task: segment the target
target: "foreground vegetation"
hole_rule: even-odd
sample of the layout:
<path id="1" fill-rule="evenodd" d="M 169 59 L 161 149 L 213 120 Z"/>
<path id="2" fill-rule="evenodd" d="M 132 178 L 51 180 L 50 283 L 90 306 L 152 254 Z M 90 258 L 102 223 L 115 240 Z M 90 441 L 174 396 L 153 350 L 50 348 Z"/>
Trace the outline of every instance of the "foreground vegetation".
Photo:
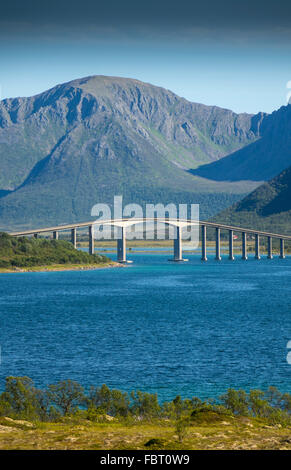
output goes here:
<path id="1" fill-rule="evenodd" d="M 29 377 L 7 377 L 4 391 L 0 396 L 0 449 L 203 449 L 291 449 L 291 395 L 287 393 L 280 393 L 275 387 L 271 387 L 265 392 L 258 390 L 245 391 L 230 389 L 217 400 L 209 400 L 203 401 L 196 397 L 187 400 L 178 396 L 169 402 L 159 403 L 157 395 L 139 391 L 128 394 L 119 390 L 111 390 L 105 385 L 90 388 L 86 393 L 81 385 L 71 380 L 65 380 L 49 386 L 46 390 L 37 389 Z"/>
<path id="2" fill-rule="evenodd" d="M 48 270 L 56 270 L 65 267 L 72 269 L 82 265 L 86 267 L 93 267 L 97 265 L 102 265 L 110 263 L 110 259 L 103 255 L 98 254 L 90 255 L 88 253 L 75 249 L 71 243 L 63 240 L 55 240 L 28 238 L 24 237 L 15 238 L 6 233 L 0 233 L 0 270 L 20 270 L 37 270 L 36 267 L 44 267 Z"/>

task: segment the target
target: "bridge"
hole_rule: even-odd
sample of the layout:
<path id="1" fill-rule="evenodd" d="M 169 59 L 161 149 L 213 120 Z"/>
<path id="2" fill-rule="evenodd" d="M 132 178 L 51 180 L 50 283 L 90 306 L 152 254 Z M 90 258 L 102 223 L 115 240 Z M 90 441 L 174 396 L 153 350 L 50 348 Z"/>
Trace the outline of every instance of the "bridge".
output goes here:
<path id="1" fill-rule="evenodd" d="M 243 260 L 247 260 L 248 256 L 247 249 L 247 235 L 251 235 L 255 237 L 255 258 L 260 260 L 260 241 L 261 237 L 267 238 L 268 250 L 268 259 L 273 259 L 273 254 L 272 241 L 277 238 L 280 242 L 280 258 L 285 258 L 285 250 L 284 241 L 291 241 L 291 236 L 226 225 L 203 221 L 196 221 L 185 219 L 172 219 L 166 218 L 130 218 L 103 220 L 69 224 L 16 232 L 11 232 L 10 235 L 14 237 L 23 236 L 33 236 L 37 238 L 38 234 L 49 233 L 53 233 L 53 239 L 58 239 L 59 232 L 71 230 L 71 241 L 76 249 L 77 243 L 77 229 L 88 227 L 89 237 L 89 253 L 93 255 L 95 250 L 94 243 L 94 226 L 106 226 L 119 227 L 120 231 L 120 238 L 117 239 L 117 258 L 120 263 L 126 263 L 126 232 L 127 228 L 137 224 L 146 223 L 161 223 L 166 225 L 175 227 L 176 232 L 176 236 L 174 240 L 174 254 L 173 261 L 179 262 L 184 260 L 182 256 L 182 229 L 186 227 L 195 226 L 201 229 L 201 257 L 202 261 L 207 261 L 207 228 L 215 229 L 215 260 L 221 260 L 221 231 L 227 231 L 229 240 L 228 247 L 228 256 L 230 260 L 234 260 L 234 233 L 241 233 L 241 256 Z"/>

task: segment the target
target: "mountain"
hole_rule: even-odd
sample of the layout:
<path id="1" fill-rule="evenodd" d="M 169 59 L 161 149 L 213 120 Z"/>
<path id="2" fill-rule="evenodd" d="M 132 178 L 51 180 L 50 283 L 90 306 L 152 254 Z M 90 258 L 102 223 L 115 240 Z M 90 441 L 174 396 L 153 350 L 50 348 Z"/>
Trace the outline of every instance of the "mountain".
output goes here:
<path id="1" fill-rule="evenodd" d="M 249 145 L 233 153 L 221 160 L 204 165 L 193 171 L 193 174 L 218 181 L 233 181 L 250 180 L 257 181 L 268 180 L 276 175 L 291 164 L 291 105 L 289 104 L 272 113 L 271 115 L 261 115 L 260 122 L 260 138 Z"/>
<path id="2" fill-rule="evenodd" d="M 34 97 L 7 99 L 0 102 L 0 154 L 1 162 L 0 185 L 0 223 L 2 230 L 88 220 L 92 206 L 99 202 L 112 204 L 114 195 L 123 195 L 124 203 L 133 202 L 142 204 L 153 202 L 199 203 L 203 217 L 209 217 L 238 200 L 257 186 L 259 181 L 228 182 L 214 181 L 192 174 L 192 170 L 202 164 L 216 161 L 241 148 L 255 143 L 260 137 L 260 129 L 266 115 L 235 114 L 231 111 L 213 106 L 192 103 L 167 90 L 132 79 L 100 76 L 92 76 L 62 84 Z"/>
<path id="3" fill-rule="evenodd" d="M 231 207 L 223 211 L 214 218 L 214 220 L 226 223 L 230 222 L 235 226 L 240 226 L 248 228 L 255 228 L 268 231 L 275 233 L 285 233 L 290 235 L 291 231 L 291 166 L 269 181 L 260 186 L 249 195 Z"/>

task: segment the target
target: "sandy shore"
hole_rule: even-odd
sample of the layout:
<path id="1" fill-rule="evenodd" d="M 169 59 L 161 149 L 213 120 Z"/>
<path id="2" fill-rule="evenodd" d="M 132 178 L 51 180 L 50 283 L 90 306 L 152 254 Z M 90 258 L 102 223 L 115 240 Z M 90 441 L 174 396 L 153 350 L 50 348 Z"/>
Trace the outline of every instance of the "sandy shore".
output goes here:
<path id="1" fill-rule="evenodd" d="M 114 262 L 113 261 L 109 263 L 100 264 L 84 265 L 74 264 L 52 265 L 42 266 L 26 267 L 22 268 L 18 267 L 12 268 L 0 268 L 0 273 L 12 273 L 35 272 L 47 272 L 66 271 L 70 271 L 74 270 L 78 271 L 102 269 L 116 267 L 123 267 L 124 265 L 120 263 Z"/>

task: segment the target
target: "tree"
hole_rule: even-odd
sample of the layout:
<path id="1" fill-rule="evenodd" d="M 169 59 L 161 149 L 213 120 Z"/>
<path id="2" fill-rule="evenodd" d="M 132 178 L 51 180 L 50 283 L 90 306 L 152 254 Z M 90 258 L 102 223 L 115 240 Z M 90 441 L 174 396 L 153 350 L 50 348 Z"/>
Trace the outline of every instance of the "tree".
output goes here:
<path id="1" fill-rule="evenodd" d="M 234 414 L 237 415 L 245 415 L 245 416 L 249 414 L 248 405 L 248 398 L 246 393 L 244 390 L 240 390 L 228 389 L 227 393 L 223 395 L 220 396 L 220 400 L 221 400 L 223 405 Z"/>
<path id="2" fill-rule="evenodd" d="M 100 387 L 91 387 L 89 394 L 89 396 L 88 403 L 90 408 L 94 408 L 95 409 L 100 413 L 108 413 L 110 405 L 111 399 L 111 392 L 108 386 L 104 384 Z"/>
<path id="3" fill-rule="evenodd" d="M 189 420 L 185 418 L 178 418 L 176 422 L 175 431 L 178 437 L 179 442 L 182 443 L 187 434 L 187 428 L 189 424 Z"/>
<path id="4" fill-rule="evenodd" d="M 45 393 L 35 388 L 32 380 L 28 377 L 15 377 L 11 376 L 6 378 L 5 390 L 0 397 L 0 410 L 1 414 L 10 415 L 27 419 L 37 419 L 35 418 L 46 419 L 47 403 L 45 397 Z"/>
<path id="5" fill-rule="evenodd" d="M 88 405 L 89 410 L 95 410 L 99 414 L 105 413 L 113 416 L 127 416 L 129 411 L 129 398 L 127 393 L 115 389 L 111 390 L 104 384 L 100 387 L 91 387 L 89 394 Z"/>
<path id="6" fill-rule="evenodd" d="M 114 416 L 121 416 L 125 417 L 128 415 L 129 409 L 129 398 L 127 393 L 123 393 L 122 391 L 113 389 L 111 392 L 111 402 L 110 406 L 109 413 Z"/>
<path id="7" fill-rule="evenodd" d="M 270 386 L 267 391 L 266 390 L 265 396 L 267 400 L 270 405 L 271 406 L 275 408 L 282 408 L 283 406 L 283 396 L 279 390 L 275 387 L 274 386 Z"/>
<path id="8" fill-rule="evenodd" d="M 284 393 L 282 396 L 282 405 L 281 405 L 283 409 L 287 411 L 289 413 L 291 413 L 291 395 L 288 393 Z"/>
<path id="9" fill-rule="evenodd" d="M 177 395 L 173 401 L 174 408 L 176 417 L 178 419 L 180 419 L 183 409 L 183 400 L 182 400 L 180 395 Z"/>
<path id="10" fill-rule="evenodd" d="M 138 391 L 134 392 L 134 390 L 131 395 L 133 402 L 131 409 L 132 413 L 139 416 L 143 418 L 148 417 L 152 417 L 159 416 L 161 408 L 158 402 L 158 398 L 157 394 L 151 394 L 146 392 Z"/>
<path id="11" fill-rule="evenodd" d="M 58 384 L 53 384 L 48 387 L 48 395 L 50 399 L 62 412 L 64 416 L 65 416 L 73 412 L 77 406 L 83 403 L 85 399 L 84 392 L 84 388 L 78 383 L 74 381 L 70 380 L 64 380 L 57 383 Z"/>
<path id="12" fill-rule="evenodd" d="M 249 404 L 252 412 L 254 416 L 263 417 L 265 417 L 269 415 L 270 410 L 270 406 L 266 400 L 264 400 L 264 392 L 260 390 L 250 390 L 249 397 Z"/>

